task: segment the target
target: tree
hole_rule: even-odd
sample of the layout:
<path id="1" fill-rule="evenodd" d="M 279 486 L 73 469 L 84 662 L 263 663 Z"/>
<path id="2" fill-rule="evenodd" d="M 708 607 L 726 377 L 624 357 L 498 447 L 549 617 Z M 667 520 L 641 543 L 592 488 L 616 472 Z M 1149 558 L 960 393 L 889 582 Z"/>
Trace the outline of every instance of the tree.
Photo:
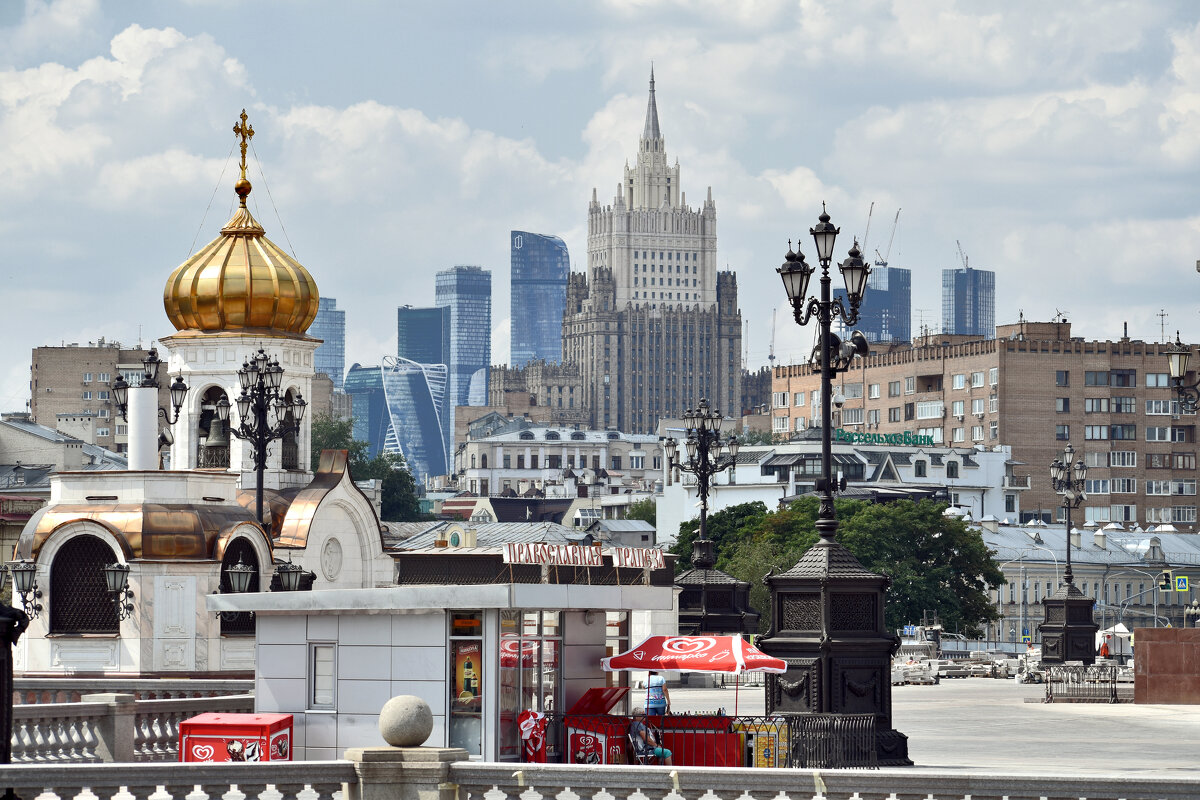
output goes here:
<path id="1" fill-rule="evenodd" d="M 632 520 L 643 520 L 648 522 L 652 525 L 656 526 L 656 501 L 652 498 L 646 498 L 630 504 L 626 509 L 625 518 Z"/>
<path id="2" fill-rule="evenodd" d="M 742 538 L 746 531 L 755 529 L 767 514 L 766 505 L 759 501 L 727 507 L 707 516 L 707 537 L 714 542 L 718 560 L 728 555 Z M 681 572 L 688 568 L 692 550 L 692 543 L 698 536 L 699 522 L 698 518 L 680 524 L 677 540 L 670 550 L 678 556 L 676 567 L 677 572 Z"/>
<path id="3" fill-rule="evenodd" d="M 394 453 L 381 453 L 372 459 L 368 457 L 368 443 L 353 438 L 353 420 L 336 418 L 323 414 L 313 418 L 310 429 L 312 466 L 316 467 L 319 463 L 321 451 L 328 449 L 343 449 L 348 451 L 351 475 L 354 480 L 381 480 L 381 518 L 390 521 L 414 521 L 434 518 L 420 512 L 417 487 L 403 457 Z"/>
<path id="4" fill-rule="evenodd" d="M 961 519 L 942 516 L 946 505 L 927 500 L 884 503 L 838 500 L 834 501 L 839 523 L 838 539 L 870 570 L 893 578 L 886 595 L 886 626 L 891 630 L 921 618 L 923 610 L 936 611 L 945 626 L 980 636 L 981 625 L 999 618 L 987 595 L 987 588 L 1006 582 L 978 531 L 970 529 Z M 817 539 L 815 524 L 820 502 L 813 496 L 794 501 L 788 508 L 755 517 L 744 505 L 737 517 L 713 523 L 724 511 L 710 517 L 710 537 L 717 541 L 717 567 L 751 584 L 751 602 L 762 615 L 763 631 L 769 626 L 769 593 L 760 581 L 770 569 L 788 570 Z M 683 535 L 673 551 L 689 553 L 692 534 L 682 552 Z"/>

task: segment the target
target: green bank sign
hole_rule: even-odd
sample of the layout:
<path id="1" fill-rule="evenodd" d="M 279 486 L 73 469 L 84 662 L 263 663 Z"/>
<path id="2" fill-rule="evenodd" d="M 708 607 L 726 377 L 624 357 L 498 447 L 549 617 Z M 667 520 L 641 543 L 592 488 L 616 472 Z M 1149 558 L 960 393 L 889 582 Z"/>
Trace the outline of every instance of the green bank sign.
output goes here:
<path id="1" fill-rule="evenodd" d="M 934 446 L 933 436 L 915 434 L 910 432 L 883 434 L 849 431 L 837 427 L 834 431 L 834 440 L 851 443 L 879 445 L 918 446 Z"/>

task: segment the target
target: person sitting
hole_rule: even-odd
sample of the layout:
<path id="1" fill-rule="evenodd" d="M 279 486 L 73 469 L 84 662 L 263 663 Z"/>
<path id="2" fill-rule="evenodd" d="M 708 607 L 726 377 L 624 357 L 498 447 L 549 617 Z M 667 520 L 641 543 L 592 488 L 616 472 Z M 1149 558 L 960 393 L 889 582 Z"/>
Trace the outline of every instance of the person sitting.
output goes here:
<path id="1" fill-rule="evenodd" d="M 660 763 L 667 766 L 673 766 L 671 751 L 660 746 L 658 739 L 653 729 L 645 724 L 645 712 L 641 707 L 633 709 L 632 720 L 629 732 L 636 752 L 641 757 L 652 755 L 659 759 Z"/>

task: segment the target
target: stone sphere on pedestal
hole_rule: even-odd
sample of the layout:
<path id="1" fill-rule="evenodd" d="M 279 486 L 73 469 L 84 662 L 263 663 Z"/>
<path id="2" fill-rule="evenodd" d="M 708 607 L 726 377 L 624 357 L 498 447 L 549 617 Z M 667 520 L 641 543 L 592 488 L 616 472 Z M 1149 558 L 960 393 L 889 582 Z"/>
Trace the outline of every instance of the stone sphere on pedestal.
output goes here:
<path id="1" fill-rule="evenodd" d="M 428 739 L 433 729 L 433 717 L 430 707 L 422 698 L 412 695 L 399 695 L 388 700 L 382 708 L 378 724 L 381 735 L 388 744 L 395 747 L 419 747 Z"/>

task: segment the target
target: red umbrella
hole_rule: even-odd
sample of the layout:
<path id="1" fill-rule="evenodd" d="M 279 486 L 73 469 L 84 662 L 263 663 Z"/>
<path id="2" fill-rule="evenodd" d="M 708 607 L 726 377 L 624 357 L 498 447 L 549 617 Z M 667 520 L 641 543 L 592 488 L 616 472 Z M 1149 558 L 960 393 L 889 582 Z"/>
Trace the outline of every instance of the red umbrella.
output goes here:
<path id="1" fill-rule="evenodd" d="M 659 636 L 649 637 L 630 651 L 600 660 L 605 671 L 644 670 L 698 672 L 712 672 L 738 674 L 748 671 L 758 671 L 782 674 L 788 669 L 784 660 L 769 656 L 748 643 L 740 636 Z"/>

